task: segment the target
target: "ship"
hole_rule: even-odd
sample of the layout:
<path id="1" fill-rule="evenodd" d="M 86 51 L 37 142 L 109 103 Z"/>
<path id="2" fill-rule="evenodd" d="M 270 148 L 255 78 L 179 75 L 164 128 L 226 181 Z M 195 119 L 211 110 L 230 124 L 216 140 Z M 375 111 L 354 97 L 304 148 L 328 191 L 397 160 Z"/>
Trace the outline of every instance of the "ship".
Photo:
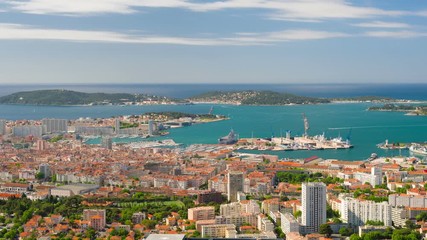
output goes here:
<path id="1" fill-rule="evenodd" d="M 233 129 L 231 129 L 231 130 L 227 136 L 222 137 L 218 139 L 218 143 L 221 144 L 233 144 L 237 142 L 238 140 L 237 134 L 235 133 Z"/>
<path id="2" fill-rule="evenodd" d="M 416 143 L 414 143 L 409 147 L 409 151 L 414 154 L 421 155 L 427 155 L 427 146 L 423 146 L 423 145 Z"/>

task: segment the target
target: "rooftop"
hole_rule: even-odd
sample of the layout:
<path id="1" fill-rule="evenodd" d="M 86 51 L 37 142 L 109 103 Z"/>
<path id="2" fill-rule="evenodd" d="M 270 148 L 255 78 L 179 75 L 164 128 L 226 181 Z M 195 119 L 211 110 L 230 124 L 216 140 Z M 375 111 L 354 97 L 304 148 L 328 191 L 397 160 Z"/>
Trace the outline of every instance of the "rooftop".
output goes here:
<path id="1" fill-rule="evenodd" d="M 185 238 L 185 234 L 151 234 L 145 239 L 148 240 L 183 240 Z"/>

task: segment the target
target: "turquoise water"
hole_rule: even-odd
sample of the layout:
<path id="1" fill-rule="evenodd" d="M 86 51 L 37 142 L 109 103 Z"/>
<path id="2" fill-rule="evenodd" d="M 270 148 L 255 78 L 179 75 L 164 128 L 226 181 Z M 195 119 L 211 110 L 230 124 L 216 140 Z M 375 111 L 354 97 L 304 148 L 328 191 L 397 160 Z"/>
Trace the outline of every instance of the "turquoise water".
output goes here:
<path id="1" fill-rule="evenodd" d="M 331 137 L 341 136 L 345 139 L 351 131 L 350 137 L 354 148 L 346 150 L 300 151 L 288 152 L 269 152 L 269 153 L 291 158 L 306 158 L 314 155 L 324 158 L 333 158 L 345 160 L 357 160 L 366 159 L 374 152 L 381 156 L 392 156 L 399 155 L 398 151 L 383 150 L 376 148 L 376 144 L 380 143 L 387 139 L 391 142 L 418 142 L 427 141 L 427 116 L 406 116 L 402 113 L 396 112 L 369 112 L 365 110 L 373 104 L 363 103 L 351 104 L 298 105 L 294 106 L 246 106 L 218 105 L 214 107 L 214 113 L 229 116 L 231 120 L 195 125 L 190 127 L 171 129 L 168 138 L 172 138 L 178 143 L 188 144 L 199 143 L 216 143 L 218 138 L 227 134 L 232 127 L 242 138 L 251 137 L 252 131 L 255 137 L 263 137 L 280 136 L 281 131 L 291 130 L 293 135 L 301 135 L 303 131 L 302 113 L 306 114 L 310 124 L 309 135 L 315 135 L 324 132 L 326 136 Z M 0 118 L 11 119 L 40 119 L 45 117 L 75 119 L 81 117 L 110 117 L 120 115 L 140 114 L 145 112 L 160 111 L 179 111 L 191 113 L 208 113 L 212 105 L 201 105 L 137 106 L 129 106 L 125 107 L 115 106 L 69 107 L 0 105 Z M 402 151 L 402 154 L 407 155 L 408 151 Z"/>

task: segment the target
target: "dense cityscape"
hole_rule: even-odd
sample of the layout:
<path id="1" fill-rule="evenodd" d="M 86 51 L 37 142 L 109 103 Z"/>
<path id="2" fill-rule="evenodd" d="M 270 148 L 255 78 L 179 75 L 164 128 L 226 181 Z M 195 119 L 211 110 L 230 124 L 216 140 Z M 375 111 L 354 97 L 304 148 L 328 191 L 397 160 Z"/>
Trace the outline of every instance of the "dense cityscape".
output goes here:
<path id="1" fill-rule="evenodd" d="M 106 119 L 43 119 L 39 121 L 12 121 L 0 120 L 1 147 L 0 152 L 1 169 L 0 173 L 1 225 L 0 237 L 7 239 L 190 239 L 204 238 L 259 239 L 371 239 L 422 239 L 427 228 L 427 207 L 426 182 L 427 172 L 417 157 L 372 158 L 362 161 L 325 160 L 317 157 L 302 159 L 280 159 L 274 155 L 241 153 L 235 151 L 238 144 L 248 144 L 247 139 L 238 140 L 224 144 L 197 144 L 179 148 L 171 147 L 113 143 L 113 137 L 134 134 L 146 136 L 155 136 L 168 124 L 178 128 L 180 123 L 191 122 L 191 118 L 169 119 L 170 113 L 127 116 Z M 102 136 L 100 144 L 89 144 L 85 142 L 91 136 Z M 160 238 L 164 233 L 168 238 Z M 171 116 L 182 116 L 176 113 Z"/>
<path id="2" fill-rule="evenodd" d="M 389 0 L 11 0 L 0 0 L 0 240 L 427 240 L 427 1 Z"/>

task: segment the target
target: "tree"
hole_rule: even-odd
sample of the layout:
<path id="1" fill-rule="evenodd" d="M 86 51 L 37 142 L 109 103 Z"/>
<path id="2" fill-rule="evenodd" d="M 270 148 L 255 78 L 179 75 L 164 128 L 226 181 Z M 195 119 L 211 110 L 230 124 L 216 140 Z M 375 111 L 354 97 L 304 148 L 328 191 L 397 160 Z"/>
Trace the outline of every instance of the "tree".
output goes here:
<path id="1" fill-rule="evenodd" d="M 361 236 L 360 238 L 359 235 L 355 233 L 356 234 L 352 234 L 350 237 L 350 240 L 362 240 Z"/>
<path id="2" fill-rule="evenodd" d="M 413 228 L 414 230 L 417 226 L 415 223 L 410 220 L 406 220 L 408 221 L 405 221 L 405 227 L 412 230 Z"/>
<path id="3" fill-rule="evenodd" d="M 419 221 L 427 221 L 427 212 L 423 212 L 421 213 L 416 216 L 416 220 Z"/>
<path id="4" fill-rule="evenodd" d="M 90 227 L 89 227 L 86 232 L 86 237 L 92 240 L 95 239 L 96 235 L 96 233 L 95 229 L 94 229 Z"/>
<path id="5" fill-rule="evenodd" d="M 37 172 L 36 177 L 35 175 L 36 179 L 40 180 L 45 178 L 44 173 L 40 172 Z"/>
<path id="6" fill-rule="evenodd" d="M 322 224 L 321 226 L 320 224 L 319 233 L 321 234 L 325 234 L 325 236 L 330 237 L 333 232 L 329 224 Z"/>
<path id="7" fill-rule="evenodd" d="M 339 234 L 341 234 L 343 236 L 349 236 L 353 234 L 353 229 L 348 227 L 342 227 L 341 229 L 340 227 Z"/>
<path id="8" fill-rule="evenodd" d="M 368 220 L 366 223 L 366 225 L 377 226 L 384 226 L 384 223 L 383 222 L 378 220 L 379 221 L 373 220 Z"/>

